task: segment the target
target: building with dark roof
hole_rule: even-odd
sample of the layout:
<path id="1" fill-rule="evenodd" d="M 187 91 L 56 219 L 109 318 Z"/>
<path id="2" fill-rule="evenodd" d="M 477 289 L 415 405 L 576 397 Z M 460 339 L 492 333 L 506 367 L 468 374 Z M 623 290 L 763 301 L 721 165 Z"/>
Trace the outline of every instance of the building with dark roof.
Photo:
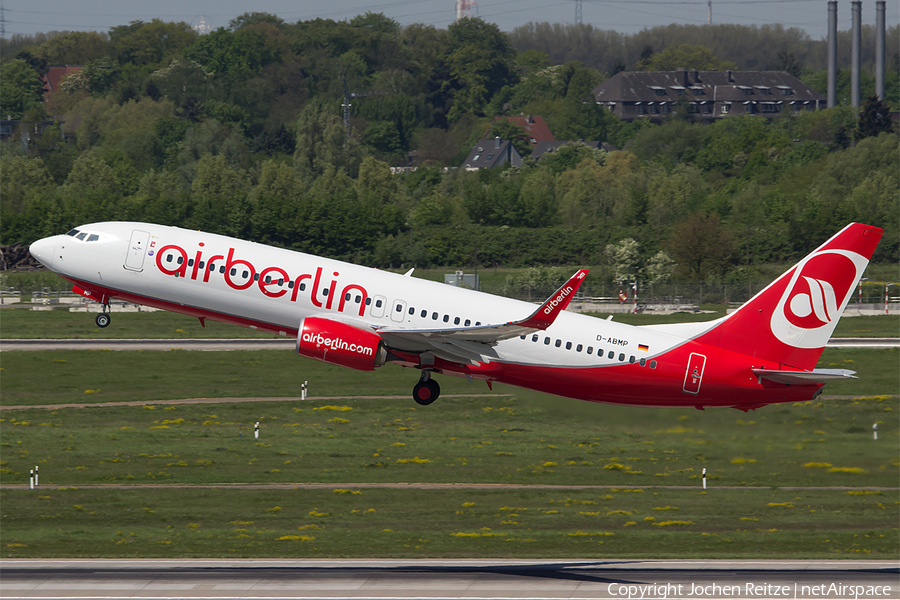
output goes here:
<path id="1" fill-rule="evenodd" d="M 491 168 L 509 163 L 515 166 L 521 166 L 522 162 L 522 157 L 515 148 L 510 140 L 503 140 L 496 138 L 493 140 L 480 140 L 472 150 L 463 164 L 463 169 L 471 171 L 486 168 Z"/>
<path id="2" fill-rule="evenodd" d="M 540 159 L 540 157 L 546 153 L 554 152 L 564 145 L 571 143 L 576 143 L 575 141 L 565 140 L 555 140 L 553 141 L 543 141 L 538 143 L 533 150 L 531 157 L 535 159 Z M 610 152 L 619 150 L 606 142 L 577 140 L 577 142 L 583 144 L 592 149 L 601 149 Z"/>
<path id="3" fill-rule="evenodd" d="M 826 97 L 785 71 L 713 71 L 679 70 L 664 72 L 642 71 L 620 72 L 596 87 L 593 92 L 597 103 L 607 107 L 612 113 L 624 120 L 643 118 L 661 120 L 674 111 L 681 102 L 686 104 L 688 112 L 700 120 L 710 121 L 731 115 L 754 114 L 772 117 L 784 112 L 794 113 L 826 107 Z"/>

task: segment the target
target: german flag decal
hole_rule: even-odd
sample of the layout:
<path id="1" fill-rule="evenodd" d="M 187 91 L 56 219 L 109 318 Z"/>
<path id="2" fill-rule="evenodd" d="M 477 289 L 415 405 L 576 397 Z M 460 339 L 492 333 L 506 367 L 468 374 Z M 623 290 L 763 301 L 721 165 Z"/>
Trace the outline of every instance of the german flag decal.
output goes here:
<path id="1" fill-rule="evenodd" d="M 648 345 L 640 344 L 638 346 L 638 350 L 644 351 L 648 351 L 649 350 L 649 346 Z"/>

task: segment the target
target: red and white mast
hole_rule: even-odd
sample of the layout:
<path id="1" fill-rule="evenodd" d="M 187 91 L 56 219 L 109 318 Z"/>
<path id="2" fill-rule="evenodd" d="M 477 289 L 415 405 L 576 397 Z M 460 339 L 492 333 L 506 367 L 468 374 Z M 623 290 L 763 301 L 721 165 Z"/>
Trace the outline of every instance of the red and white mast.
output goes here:
<path id="1" fill-rule="evenodd" d="M 455 5 L 456 7 L 456 19 L 457 21 L 465 17 L 469 17 L 470 16 L 469 12 L 472 7 L 477 6 L 477 3 L 472 0 L 457 0 Z"/>

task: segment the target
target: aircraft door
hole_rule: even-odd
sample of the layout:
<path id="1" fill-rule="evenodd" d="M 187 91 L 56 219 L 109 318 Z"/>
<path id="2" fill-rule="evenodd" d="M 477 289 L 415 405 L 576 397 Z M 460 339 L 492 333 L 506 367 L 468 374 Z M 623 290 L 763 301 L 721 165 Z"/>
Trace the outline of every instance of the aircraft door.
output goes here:
<path id="1" fill-rule="evenodd" d="M 148 232 L 133 230 L 127 252 L 124 265 L 126 269 L 137 271 L 141 271 L 143 267 L 144 258 L 146 254 L 150 235 Z"/>
<path id="2" fill-rule="evenodd" d="M 705 366 L 706 359 L 705 355 L 695 353 L 691 353 L 689 359 L 686 371 L 683 389 L 684 393 L 698 394 L 700 389 Z"/>
<path id="3" fill-rule="evenodd" d="M 386 298 L 382 296 L 373 296 L 372 301 L 370 312 L 372 317 L 378 318 L 383 317 L 385 313 L 386 303 Z"/>
<path id="4" fill-rule="evenodd" d="M 395 300 L 392 307 L 391 316 L 392 320 L 396 322 L 401 322 L 404 320 L 406 307 L 406 302 L 402 300 Z"/>

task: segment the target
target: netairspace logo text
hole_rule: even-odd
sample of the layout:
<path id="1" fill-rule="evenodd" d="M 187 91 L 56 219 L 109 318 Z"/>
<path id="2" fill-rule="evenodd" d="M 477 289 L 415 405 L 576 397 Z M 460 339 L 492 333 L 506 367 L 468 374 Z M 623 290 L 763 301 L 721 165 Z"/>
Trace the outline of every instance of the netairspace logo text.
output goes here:
<path id="1" fill-rule="evenodd" d="M 645 585 L 612 583 L 608 586 L 607 591 L 610 597 L 649 600 L 677 598 L 731 597 L 740 598 L 763 598 L 767 599 L 778 598 L 809 599 L 845 599 L 876 598 L 889 596 L 892 590 L 890 585 L 847 585 L 840 583 L 825 583 L 812 585 L 798 584 L 791 585 L 751 583 L 726 585 L 718 584 L 649 584 Z"/>

